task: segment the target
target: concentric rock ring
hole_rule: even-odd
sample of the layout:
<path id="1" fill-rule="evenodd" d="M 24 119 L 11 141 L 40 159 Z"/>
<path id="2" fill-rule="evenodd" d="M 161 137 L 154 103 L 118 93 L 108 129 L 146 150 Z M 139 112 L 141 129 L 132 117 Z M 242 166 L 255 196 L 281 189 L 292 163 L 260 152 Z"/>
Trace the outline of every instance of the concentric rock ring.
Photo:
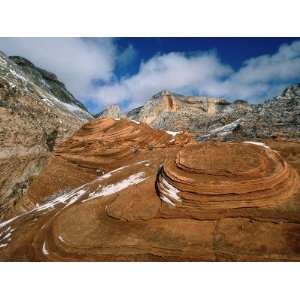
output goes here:
<path id="1" fill-rule="evenodd" d="M 176 157 L 169 157 L 165 162 L 158 177 L 157 186 L 161 199 L 170 205 L 186 210 L 193 209 L 204 209 L 254 207 L 258 207 L 271 206 L 287 199 L 297 190 L 298 181 L 296 173 L 277 152 L 265 147 L 253 144 L 237 143 L 206 143 L 195 145 L 188 145 L 177 153 Z"/>

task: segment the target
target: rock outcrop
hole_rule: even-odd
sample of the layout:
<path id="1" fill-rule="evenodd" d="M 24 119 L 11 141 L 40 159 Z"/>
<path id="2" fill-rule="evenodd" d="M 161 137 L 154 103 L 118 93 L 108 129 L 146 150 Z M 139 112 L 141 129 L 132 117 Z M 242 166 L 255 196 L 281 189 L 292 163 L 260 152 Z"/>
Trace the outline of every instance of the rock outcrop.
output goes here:
<path id="1" fill-rule="evenodd" d="M 73 188 L 81 184 L 85 183 L 87 179 L 92 179 L 108 172 L 134 163 L 140 160 L 145 160 L 149 156 L 153 157 L 157 156 L 156 160 L 160 164 L 169 151 L 171 152 L 188 143 L 194 143 L 190 135 L 186 133 L 177 133 L 169 132 L 153 129 L 146 124 L 125 119 L 117 120 L 110 118 L 100 118 L 92 121 L 82 126 L 80 130 L 66 141 L 59 144 L 56 149 L 55 153 L 51 156 L 47 166 L 37 180 L 33 181 L 28 192 L 29 200 L 26 202 L 34 202 L 34 204 L 55 193 L 60 192 L 68 188 Z M 51 179 L 51 185 L 48 184 Z"/>
<path id="2" fill-rule="evenodd" d="M 294 166 L 289 165 L 281 155 L 264 144 L 236 142 L 215 142 L 195 143 L 189 134 L 170 132 L 154 129 L 143 123 L 138 123 L 124 119 L 118 120 L 102 118 L 94 120 L 84 126 L 70 138 L 56 147 L 46 167 L 31 185 L 24 200 L 31 204 L 31 209 L 24 213 L 15 215 L 0 224 L 0 260 L 62 261 L 162 261 L 289 260 L 300 260 L 300 205 L 299 178 L 293 166 L 300 172 L 299 143 L 268 142 L 271 147 L 277 147 Z"/>
<path id="3" fill-rule="evenodd" d="M 278 96 L 266 101 L 262 104 L 249 104 L 247 101 L 239 99 L 231 103 L 223 99 L 219 98 L 188 96 L 184 96 L 172 93 L 168 91 L 163 91 L 155 95 L 142 106 L 130 111 L 127 115 L 128 118 L 144 122 L 155 128 L 175 131 L 184 129 L 192 133 L 197 140 L 201 141 L 209 139 L 228 140 L 242 140 L 252 138 L 257 138 L 282 137 L 290 139 L 299 139 L 300 125 L 300 83 L 289 87 L 283 91 L 282 95 Z"/>
<path id="4" fill-rule="evenodd" d="M 273 98 L 255 106 L 253 112 L 246 114 L 241 123 L 240 129 L 237 136 L 244 137 L 272 138 L 280 138 L 295 139 L 299 140 L 300 136 L 300 84 L 296 84 L 291 86 L 290 86 L 283 91 L 281 95 Z"/>
<path id="5" fill-rule="evenodd" d="M 216 136 L 212 131 L 222 127 L 237 120 L 252 111 L 252 106 L 243 100 L 239 100 L 231 104 L 224 99 L 220 98 L 193 96 L 185 96 L 172 93 L 169 91 L 162 91 L 151 98 L 150 100 L 146 101 L 145 105 L 127 113 L 128 118 L 144 122 L 155 128 L 177 131 L 180 130 L 186 130 L 190 132 L 198 139 L 204 139 L 205 137 Z"/>
<path id="6" fill-rule="evenodd" d="M 53 149 L 56 143 L 69 136 L 79 128 L 92 117 L 84 108 L 65 88 L 57 79 L 55 75 L 35 67 L 28 61 L 19 57 L 9 58 L 0 52 L 0 196 L 0 217 L 9 210 L 15 209 L 33 178 L 43 169 L 49 154 Z"/>
<path id="7" fill-rule="evenodd" d="M 124 118 L 127 116 L 123 113 L 121 111 L 120 107 L 117 105 L 108 105 L 103 111 L 98 114 L 95 115 L 95 118 L 105 118 L 109 117 L 117 119 Z"/>

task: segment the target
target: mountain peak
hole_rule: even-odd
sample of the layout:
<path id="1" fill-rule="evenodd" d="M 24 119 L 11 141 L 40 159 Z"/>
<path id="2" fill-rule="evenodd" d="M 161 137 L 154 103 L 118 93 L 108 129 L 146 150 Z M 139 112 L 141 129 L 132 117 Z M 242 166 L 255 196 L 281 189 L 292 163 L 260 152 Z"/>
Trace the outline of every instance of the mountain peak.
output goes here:
<path id="1" fill-rule="evenodd" d="M 110 104 L 112 105 L 108 105 L 103 111 L 98 114 L 95 115 L 96 118 L 102 118 L 107 117 L 116 118 L 120 118 L 124 117 L 124 115 L 121 110 L 119 106 L 115 104 Z"/>

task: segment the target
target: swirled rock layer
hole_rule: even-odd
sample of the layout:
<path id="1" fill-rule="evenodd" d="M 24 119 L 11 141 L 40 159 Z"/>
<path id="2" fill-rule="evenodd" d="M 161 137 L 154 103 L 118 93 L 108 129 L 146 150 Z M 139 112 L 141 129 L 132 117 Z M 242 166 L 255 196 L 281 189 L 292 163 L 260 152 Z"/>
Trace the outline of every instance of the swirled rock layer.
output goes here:
<path id="1" fill-rule="evenodd" d="M 300 260 L 300 194 L 297 188 L 299 180 L 295 172 L 278 153 L 261 144 L 245 143 L 215 143 L 193 144 L 188 135 L 153 130 L 145 125 L 123 120 L 104 119 L 95 121 L 84 127 L 65 143 L 59 146 L 43 172 L 36 178 L 27 195 L 31 208 L 0 223 L 0 261 L 195 261 Z M 300 171 L 300 144 L 295 143 L 275 145 L 296 169 Z M 123 156 L 121 151 L 110 152 L 110 147 L 116 149 L 117 143 L 124 150 L 136 147 L 139 151 L 129 152 Z M 109 163 L 104 161 L 107 155 Z M 105 173 L 98 174 L 99 169 Z"/>
<path id="2" fill-rule="evenodd" d="M 176 215 L 181 211 L 193 211 L 211 209 L 230 209 L 256 207 L 265 207 L 277 205 L 286 200 L 297 190 L 299 180 L 296 171 L 288 165 L 278 152 L 274 151 L 267 147 L 250 143 L 206 143 L 195 145 L 190 145 L 179 151 L 176 156 L 167 158 L 159 174 L 157 185 L 161 199 L 170 207 L 176 207 Z"/>
<path id="3" fill-rule="evenodd" d="M 152 128 L 146 124 L 125 119 L 102 118 L 96 119 L 86 124 L 70 138 L 57 146 L 53 156 L 49 159 L 48 164 L 40 175 L 31 185 L 28 191 L 26 201 L 29 202 L 38 203 L 47 197 L 71 188 L 75 188 L 111 171 L 115 169 L 136 163 L 136 162 L 148 159 L 157 161 L 158 165 L 170 154 L 176 151 L 187 143 L 195 143 L 189 134 L 182 132 L 168 132 Z"/>
<path id="4" fill-rule="evenodd" d="M 172 145 L 181 144 L 181 145 L 191 141 L 191 137 L 187 134 L 181 134 L 173 136 L 164 131 L 150 128 L 147 124 L 134 121 L 129 121 L 126 119 L 118 119 L 106 118 L 104 119 L 97 119 L 85 125 L 72 137 L 64 143 L 59 146 L 56 151 L 56 155 L 62 157 L 66 160 L 86 167 L 95 168 L 98 166 L 105 168 L 113 168 L 122 164 L 125 159 L 129 159 L 137 155 L 138 152 L 144 150 L 152 150 L 155 148 L 165 148 Z"/>

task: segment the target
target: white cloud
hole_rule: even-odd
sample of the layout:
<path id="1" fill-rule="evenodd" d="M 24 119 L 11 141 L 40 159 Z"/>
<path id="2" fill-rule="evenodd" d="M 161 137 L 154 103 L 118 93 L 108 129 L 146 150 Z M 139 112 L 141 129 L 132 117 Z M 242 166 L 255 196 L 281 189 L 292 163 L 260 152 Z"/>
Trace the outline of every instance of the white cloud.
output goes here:
<path id="1" fill-rule="evenodd" d="M 128 78 L 121 79 L 118 83 L 101 87 L 98 91 L 97 96 L 101 103 L 120 103 L 125 99 L 131 101 L 133 106 L 138 105 L 142 103 L 153 94 L 162 89 L 169 89 L 176 92 L 183 92 L 190 93 L 194 91 L 198 91 L 201 86 L 206 86 L 212 82 L 219 80 L 232 73 L 231 67 L 222 64 L 214 53 L 199 53 L 189 57 L 182 53 L 170 53 L 165 55 L 155 56 L 146 62 L 141 64 L 140 68 L 138 73 Z"/>
<path id="2" fill-rule="evenodd" d="M 276 53 L 254 57 L 243 62 L 240 70 L 234 70 L 219 59 L 218 55 L 214 51 L 204 52 L 198 52 L 191 55 L 184 53 L 171 52 L 167 54 L 157 54 L 147 61 L 141 62 L 137 73 L 129 77 L 117 78 L 116 69 L 125 69 L 132 63 L 136 61 L 137 53 L 131 44 L 123 51 L 118 50 L 117 42 L 109 38 L 92 38 L 86 39 L 76 38 L 0 38 L 0 49 L 10 55 L 20 55 L 27 58 L 37 65 L 55 73 L 66 85 L 75 96 L 84 102 L 89 100 L 98 111 L 105 105 L 115 103 L 122 104 L 125 100 L 131 109 L 141 104 L 154 94 L 163 89 L 168 89 L 178 93 L 186 94 L 194 94 L 223 97 L 232 100 L 239 98 L 246 99 L 252 102 L 262 101 L 268 97 L 276 95 L 287 85 L 300 79 L 300 41 L 296 41 L 288 45 L 282 45 Z M 95 81 L 101 82 L 101 86 L 96 86 Z"/>
<path id="3" fill-rule="evenodd" d="M 242 67 L 238 71 L 228 78 L 223 84 L 225 96 L 229 97 L 232 96 L 244 98 L 248 98 L 251 100 L 260 100 L 272 95 L 276 95 L 281 89 L 291 82 L 296 80 L 300 80 L 300 41 L 296 41 L 289 45 L 282 45 L 274 55 L 264 55 L 250 59 L 244 62 Z"/>
<path id="4" fill-rule="evenodd" d="M 121 79 L 119 82 L 104 86 L 98 89 L 97 98 L 100 103 L 120 103 L 126 99 L 131 102 L 131 107 L 139 105 L 156 92 L 163 89 L 169 89 L 173 91 L 185 94 L 194 93 L 201 95 L 216 96 L 224 97 L 233 100 L 237 98 L 243 98 L 253 102 L 261 101 L 271 96 L 277 95 L 286 85 L 296 80 L 300 80 L 300 41 L 296 41 L 289 45 L 282 45 L 276 53 L 272 55 L 264 55 L 250 59 L 244 62 L 239 70 L 233 71 L 230 66 L 226 65 L 218 59 L 217 55 L 213 52 L 202 52 L 189 56 L 182 53 L 171 53 L 155 56 L 146 62 L 141 63 L 138 73 L 128 78 Z"/>
<path id="5" fill-rule="evenodd" d="M 93 93 L 93 80 L 100 80 L 108 82 L 112 77 L 115 63 L 116 51 L 115 46 L 112 39 L 108 38 L 91 39 L 73 38 L 0 38 L 0 49 L 8 55 L 19 55 L 28 59 L 38 66 L 55 73 L 61 81 L 65 83 L 68 89 L 79 98 L 85 98 L 92 97 Z"/>

